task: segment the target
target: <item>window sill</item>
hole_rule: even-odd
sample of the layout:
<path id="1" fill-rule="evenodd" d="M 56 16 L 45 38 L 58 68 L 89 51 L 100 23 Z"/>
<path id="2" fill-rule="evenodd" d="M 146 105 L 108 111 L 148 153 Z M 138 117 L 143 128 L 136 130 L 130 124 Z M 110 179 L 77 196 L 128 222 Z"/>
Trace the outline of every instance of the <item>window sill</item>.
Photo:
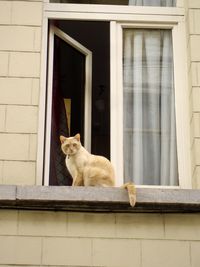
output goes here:
<path id="1" fill-rule="evenodd" d="M 137 201 L 136 205 L 133 209 L 129 204 L 127 192 L 125 189 L 117 188 L 78 187 L 56 186 L 26 186 L 4 185 L 0 185 L 0 208 L 15 209 L 47 210 L 72 211 L 107 212 L 130 212 L 128 213 L 137 212 L 200 212 L 200 190 L 164 189 L 159 189 L 137 188 Z"/>

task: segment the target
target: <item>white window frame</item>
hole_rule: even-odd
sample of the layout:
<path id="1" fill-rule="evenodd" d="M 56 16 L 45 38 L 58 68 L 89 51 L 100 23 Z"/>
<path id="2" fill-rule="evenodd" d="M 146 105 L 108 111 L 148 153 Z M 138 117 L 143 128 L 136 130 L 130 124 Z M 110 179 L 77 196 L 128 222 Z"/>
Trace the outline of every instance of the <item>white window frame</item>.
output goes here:
<path id="1" fill-rule="evenodd" d="M 48 20 L 54 19 L 73 20 L 110 21 L 110 76 L 110 97 L 111 101 L 110 105 L 111 121 L 111 160 L 115 168 L 117 179 L 117 186 L 123 183 L 123 123 L 122 67 L 122 43 L 121 32 L 123 27 L 171 29 L 173 42 L 174 69 L 175 85 L 175 104 L 177 137 L 177 144 L 180 188 L 192 188 L 191 173 L 190 139 L 189 106 L 189 99 L 187 69 L 187 55 L 185 25 L 185 17 L 184 8 L 170 7 L 154 7 L 122 6 L 98 5 L 86 4 L 82 5 L 78 4 L 61 4 L 45 3 L 44 7 L 43 38 L 41 80 L 41 91 L 40 102 L 38 150 L 37 179 L 37 184 L 41 184 L 43 175 L 44 144 L 45 140 L 44 132 L 45 130 L 45 119 L 46 73 L 47 65 L 46 61 L 47 51 L 47 30 Z"/>

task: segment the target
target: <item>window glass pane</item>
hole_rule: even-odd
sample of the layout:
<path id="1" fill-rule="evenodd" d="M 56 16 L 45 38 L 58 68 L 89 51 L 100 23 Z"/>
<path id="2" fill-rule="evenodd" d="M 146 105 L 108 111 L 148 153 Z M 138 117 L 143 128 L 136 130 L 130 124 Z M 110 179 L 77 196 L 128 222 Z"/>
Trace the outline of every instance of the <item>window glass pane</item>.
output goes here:
<path id="1" fill-rule="evenodd" d="M 124 137 L 124 173 L 125 181 L 134 180 L 136 184 L 155 185 L 178 185 L 178 176 L 176 138 L 175 115 L 173 68 L 173 54 L 171 30 L 124 29 L 123 40 L 123 77 Z"/>
<path id="2" fill-rule="evenodd" d="M 110 5 L 128 5 L 147 6 L 176 6 L 176 0 L 50 0 L 51 3 L 63 3 L 82 4 L 93 4 Z"/>

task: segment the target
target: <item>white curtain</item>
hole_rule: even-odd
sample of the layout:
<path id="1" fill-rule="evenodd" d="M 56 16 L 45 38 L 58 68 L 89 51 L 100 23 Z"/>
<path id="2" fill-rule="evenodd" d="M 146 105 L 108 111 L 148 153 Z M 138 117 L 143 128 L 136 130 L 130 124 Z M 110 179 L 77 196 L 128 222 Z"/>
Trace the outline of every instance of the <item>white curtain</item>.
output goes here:
<path id="1" fill-rule="evenodd" d="M 145 6 L 168 6 L 168 7 L 172 6 L 176 6 L 176 0 L 129 0 L 129 5 Z"/>
<path id="2" fill-rule="evenodd" d="M 173 54 L 171 30 L 131 29 L 124 29 L 123 41 L 124 45 L 123 54 L 123 68 L 124 82 L 123 86 L 124 116 L 124 173 L 125 181 L 133 180 L 136 184 L 155 185 L 178 185 L 178 179 L 177 155 L 176 144 L 175 111 L 173 71 Z"/>

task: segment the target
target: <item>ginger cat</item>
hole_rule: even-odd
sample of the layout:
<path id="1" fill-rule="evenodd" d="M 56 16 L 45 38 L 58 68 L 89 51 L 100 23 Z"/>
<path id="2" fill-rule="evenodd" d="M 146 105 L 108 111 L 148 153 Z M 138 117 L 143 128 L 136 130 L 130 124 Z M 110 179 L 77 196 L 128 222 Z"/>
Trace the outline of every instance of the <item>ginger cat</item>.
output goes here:
<path id="1" fill-rule="evenodd" d="M 60 136 L 61 146 L 62 151 L 66 156 L 65 162 L 68 169 L 73 179 L 72 186 L 103 186 L 101 187 L 115 186 L 115 178 L 114 169 L 112 165 L 109 160 L 102 156 L 93 155 L 88 152 L 81 144 L 80 139 L 80 134 L 77 134 L 73 137 L 68 137 Z M 122 187 L 128 189 L 129 200 L 131 206 L 135 206 L 136 198 L 136 192 L 134 184 L 130 183 L 126 183 Z"/>

